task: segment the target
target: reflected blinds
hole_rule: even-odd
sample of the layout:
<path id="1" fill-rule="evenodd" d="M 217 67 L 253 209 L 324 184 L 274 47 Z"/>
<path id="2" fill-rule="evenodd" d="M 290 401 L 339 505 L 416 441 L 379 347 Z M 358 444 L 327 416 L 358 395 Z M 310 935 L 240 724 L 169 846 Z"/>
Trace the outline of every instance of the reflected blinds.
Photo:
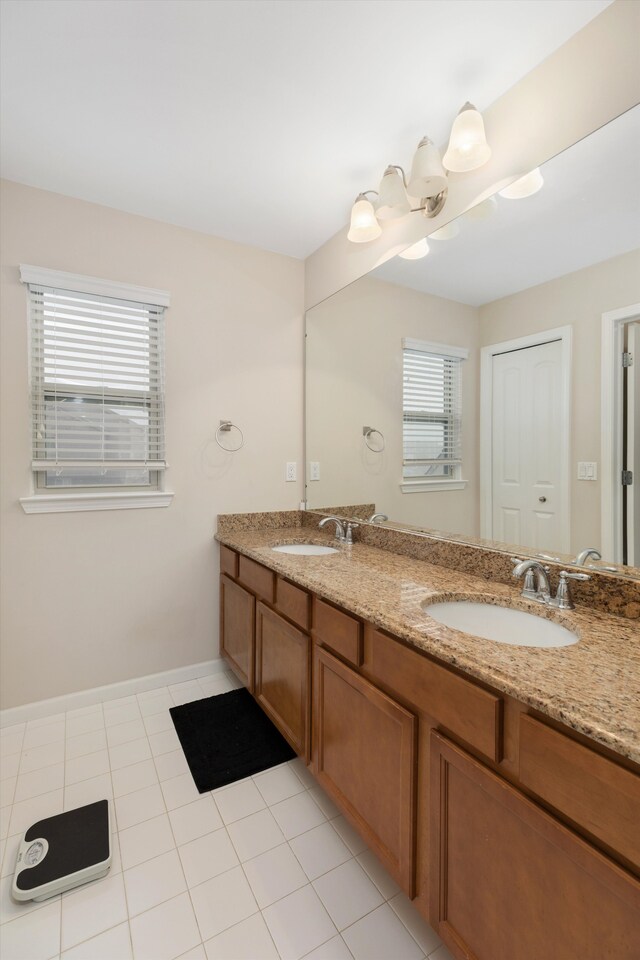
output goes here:
<path id="1" fill-rule="evenodd" d="M 462 463 L 461 452 L 462 384 L 461 365 L 469 352 L 464 349 L 403 339 L 403 477 L 407 479 L 428 478 L 455 478 Z"/>
<path id="2" fill-rule="evenodd" d="M 139 483 L 141 473 L 164 470 L 164 369 L 163 326 L 164 306 L 68 290 L 28 281 L 30 305 L 33 470 L 75 475 L 78 483 Z"/>

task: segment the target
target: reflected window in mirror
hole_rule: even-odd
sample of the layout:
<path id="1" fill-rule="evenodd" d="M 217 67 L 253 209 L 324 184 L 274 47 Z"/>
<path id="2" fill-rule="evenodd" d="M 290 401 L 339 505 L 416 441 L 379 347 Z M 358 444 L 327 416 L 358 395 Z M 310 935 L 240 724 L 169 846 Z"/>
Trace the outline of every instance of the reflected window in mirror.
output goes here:
<path id="1" fill-rule="evenodd" d="M 462 364 L 469 352 L 463 348 L 405 338 L 402 342 L 403 360 L 403 488 L 408 491 L 414 486 L 420 490 L 428 489 L 430 483 L 462 480 Z"/>

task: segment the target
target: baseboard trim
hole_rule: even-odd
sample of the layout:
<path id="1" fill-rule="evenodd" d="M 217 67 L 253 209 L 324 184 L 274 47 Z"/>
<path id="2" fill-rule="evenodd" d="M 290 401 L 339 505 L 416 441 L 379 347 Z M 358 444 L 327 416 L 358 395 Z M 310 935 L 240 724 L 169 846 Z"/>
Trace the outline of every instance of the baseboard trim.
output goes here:
<path id="1" fill-rule="evenodd" d="M 220 658 L 189 665 L 162 672 L 147 675 L 35 702 L 0 710 L 0 728 L 81 708 L 147 691 L 155 688 L 183 682 L 224 671 L 224 661 Z"/>

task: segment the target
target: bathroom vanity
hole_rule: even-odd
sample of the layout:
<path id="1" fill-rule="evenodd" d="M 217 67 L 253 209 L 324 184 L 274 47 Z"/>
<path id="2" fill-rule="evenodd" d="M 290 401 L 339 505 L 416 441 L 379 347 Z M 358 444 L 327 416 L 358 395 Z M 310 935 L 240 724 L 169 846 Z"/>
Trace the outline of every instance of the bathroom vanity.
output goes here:
<path id="1" fill-rule="evenodd" d="M 562 960 L 635 959 L 640 939 L 640 748 L 637 692 L 640 687 L 640 630 L 636 621 L 581 606 L 559 618 L 580 636 L 576 644 L 554 650 L 502 645 L 449 629 L 429 618 L 426 601 L 465 597 L 528 609 L 514 587 L 358 543 L 328 556 L 286 555 L 272 548 L 291 541 L 331 544 L 331 538 L 300 526 L 253 528 L 220 524 L 221 653 L 325 789 L 457 958 L 488 960 L 537 960 L 544 955 Z"/>

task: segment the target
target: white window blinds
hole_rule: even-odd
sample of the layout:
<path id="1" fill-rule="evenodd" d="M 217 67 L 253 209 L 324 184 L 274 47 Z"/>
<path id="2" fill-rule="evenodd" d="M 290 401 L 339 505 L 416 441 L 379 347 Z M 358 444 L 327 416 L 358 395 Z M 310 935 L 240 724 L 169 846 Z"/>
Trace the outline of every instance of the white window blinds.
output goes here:
<path id="1" fill-rule="evenodd" d="M 455 478 L 459 476 L 462 460 L 461 441 L 462 393 L 461 363 L 469 355 L 466 349 L 406 339 L 403 342 L 403 479 Z"/>
<path id="2" fill-rule="evenodd" d="M 22 272 L 28 284 L 30 307 L 33 469 L 46 475 L 46 485 L 149 485 L 151 472 L 165 469 L 164 426 L 164 394 L 163 305 L 45 285 Z"/>

